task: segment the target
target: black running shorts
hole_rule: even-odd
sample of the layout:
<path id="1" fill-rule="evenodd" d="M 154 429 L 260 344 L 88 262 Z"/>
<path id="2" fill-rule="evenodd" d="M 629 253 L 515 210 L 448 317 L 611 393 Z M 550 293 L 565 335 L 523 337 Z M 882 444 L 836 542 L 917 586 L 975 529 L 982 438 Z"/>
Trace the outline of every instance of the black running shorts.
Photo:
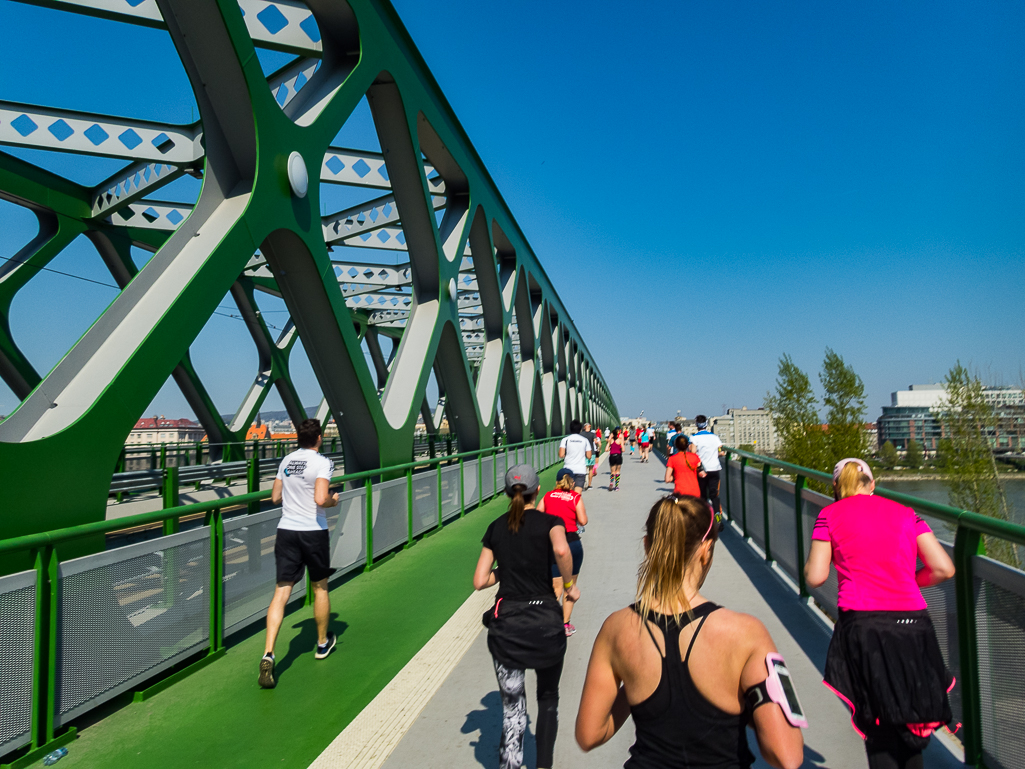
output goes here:
<path id="1" fill-rule="evenodd" d="M 330 567 L 329 534 L 328 530 L 300 531 L 278 528 L 275 546 L 277 583 L 297 583 L 303 578 L 304 570 L 308 568 L 311 582 L 317 582 L 330 576 L 335 570 Z"/>
<path id="2" fill-rule="evenodd" d="M 623 464 L 623 454 L 609 454 L 609 467 L 620 466 Z"/>

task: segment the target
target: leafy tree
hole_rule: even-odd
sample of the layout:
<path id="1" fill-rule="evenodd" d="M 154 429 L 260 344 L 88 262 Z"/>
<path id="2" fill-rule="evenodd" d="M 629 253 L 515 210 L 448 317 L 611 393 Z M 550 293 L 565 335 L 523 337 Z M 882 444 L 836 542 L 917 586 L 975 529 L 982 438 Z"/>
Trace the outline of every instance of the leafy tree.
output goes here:
<path id="1" fill-rule="evenodd" d="M 831 466 L 844 457 L 863 457 L 867 451 L 867 438 L 864 428 L 866 410 L 863 381 L 850 366 L 845 364 L 844 359 L 830 348 L 826 348 L 822 371 L 819 378 L 824 390 L 823 402 L 827 410 L 828 431 L 826 438 L 825 466 Z"/>
<path id="2" fill-rule="evenodd" d="M 1010 519 L 1008 505 L 998 477 L 994 456 L 990 445 L 989 434 L 995 430 L 995 415 L 993 409 L 984 401 L 982 380 L 972 374 L 958 361 L 945 378 L 947 401 L 940 416 L 945 438 L 943 454 L 947 475 L 946 480 L 952 505 L 1005 521 Z M 986 537 L 987 553 L 992 557 L 1017 567 L 1019 563 L 1018 553 L 1013 544 L 996 538 Z"/>
<path id="3" fill-rule="evenodd" d="M 921 469 L 924 460 L 922 447 L 917 441 L 912 439 L 909 442 L 906 450 L 905 461 L 906 466 L 913 469 Z"/>
<path id="4" fill-rule="evenodd" d="M 883 445 L 879 453 L 879 459 L 881 466 L 887 469 L 891 469 L 896 466 L 897 460 L 897 452 L 892 442 L 887 440 Z"/>
<path id="5" fill-rule="evenodd" d="M 816 399 L 813 393 L 808 375 L 795 364 L 787 353 L 779 361 L 775 393 L 767 393 L 764 406 L 771 411 L 777 439 L 777 454 L 787 462 L 815 469 L 822 469 L 823 436 L 816 408 Z"/>

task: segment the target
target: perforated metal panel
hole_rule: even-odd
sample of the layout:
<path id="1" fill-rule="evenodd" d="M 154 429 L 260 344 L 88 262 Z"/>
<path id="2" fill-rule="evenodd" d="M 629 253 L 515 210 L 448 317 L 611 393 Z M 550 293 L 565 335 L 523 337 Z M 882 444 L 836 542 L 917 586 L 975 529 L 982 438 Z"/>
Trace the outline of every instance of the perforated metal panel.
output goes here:
<path id="1" fill-rule="evenodd" d="M 773 476 L 769 480 L 770 544 L 772 557 L 796 583 L 798 576 L 798 570 L 803 568 L 803 564 L 798 564 L 797 551 L 797 530 L 794 492 L 796 485 Z"/>
<path id="2" fill-rule="evenodd" d="M 361 488 L 339 493 L 339 504 L 328 514 L 328 523 L 331 534 L 331 566 L 338 570 L 331 576 L 332 580 L 363 566 L 366 560 L 366 497 L 365 490 Z"/>
<path id="3" fill-rule="evenodd" d="M 1025 573 L 985 557 L 975 556 L 974 561 L 977 631 L 980 673 L 980 694 L 984 761 L 987 767 L 1006 769 L 1018 769 L 1025 766 L 1025 731 L 1021 728 L 1025 709 Z"/>
<path id="4" fill-rule="evenodd" d="M 504 491 L 504 479 L 508 468 L 507 463 L 507 452 L 503 451 L 496 455 L 495 459 L 497 475 L 497 483 L 496 492 L 500 492 Z"/>
<path id="5" fill-rule="evenodd" d="M 406 477 L 374 485 L 372 501 L 373 543 L 373 555 L 376 557 L 406 542 L 408 535 L 408 502 Z"/>
<path id="6" fill-rule="evenodd" d="M 762 503 L 761 472 L 747 467 L 745 474 L 746 491 L 747 495 L 746 500 L 746 527 L 747 535 L 756 542 L 759 546 L 764 548 L 764 513 Z"/>
<path id="7" fill-rule="evenodd" d="M 468 508 L 473 505 L 475 505 L 480 501 L 479 492 L 478 467 L 478 459 L 464 462 L 463 478 L 464 490 L 464 505 Z"/>
<path id="8" fill-rule="evenodd" d="M 60 567 L 60 605 L 58 645 L 57 722 L 61 724 L 141 682 L 207 645 L 209 636 L 210 528 L 204 527 L 65 562 Z"/>
<path id="9" fill-rule="evenodd" d="M 413 533 L 415 537 L 438 526 L 438 476 L 436 470 L 432 469 L 413 476 Z"/>
<path id="10" fill-rule="evenodd" d="M 225 636 L 235 632 L 266 615 L 276 584 L 276 566 L 274 552 L 278 524 L 281 514 L 280 508 L 248 516 L 241 516 L 224 521 L 224 612 Z M 304 580 L 294 586 L 290 600 L 296 600 L 305 595 L 306 586 Z"/>
<path id="11" fill-rule="evenodd" d="M 728 484 L 729 484 L 729 509 L 727 513 L 732 519 L 740 523 L 742 518 L 741 507 L 741 467 L 739 462 L 734 461 L 730 461 Z M 723 493 L 722 503 L 725 511 L 726 507 L 726 497 Z"/>
<path id="12" fill-rule="evenodd" d="M 442 468 L 441 476 L 442 514 L 444 520 L 448 520 L 460 513 L 460 470 L 458 465 L 452 465 Z"/>
<path id="13" fill-rule="evenodd" d="M 833 502 L 831 498 L 806 488 L 802 490 L 802 508 L 805 549 L 806 554 L 810 552 L 810 544 L 814 525 L 822 509 Z M 831 564 L 828 580 L 818 588 L 807 588 L 810 594 L 822 610 L 835 621 L 838 617 L 837 602 L 838 581 L 835 569 Z"/>
<path id="14" fill-rule="evenodd" d="M 940 584 L 941 585 L 923 588 L 921 592 L 928 605 L 928 611 L 933 622 L 940 648 L 945 663 L 959 683 L 961 679 L 955 584 L 952 579 Z M 955 723 L 962 722 L 962 688 L 959 684 L 948 694 Z M 953 558 L 953 546 L 947 543 L 941 543 L 949 554 Z"/>
<path id="15" fill-rule="evenodd" d="M 27 571 L 0 578 L 0 682 L 0 755 L 26 744 L 30 739 L 32 698 L 33 658 L 36 601 L 36 571 Z"/>
<path id="16" fill-rule="evenodd" d="M 495 494 L 494 462 L 495 463 L 494 457 L 489 456 L 481 458 L 481 471 L 482 485 L 481 492 L 483 501 L 489 499 Z"/>

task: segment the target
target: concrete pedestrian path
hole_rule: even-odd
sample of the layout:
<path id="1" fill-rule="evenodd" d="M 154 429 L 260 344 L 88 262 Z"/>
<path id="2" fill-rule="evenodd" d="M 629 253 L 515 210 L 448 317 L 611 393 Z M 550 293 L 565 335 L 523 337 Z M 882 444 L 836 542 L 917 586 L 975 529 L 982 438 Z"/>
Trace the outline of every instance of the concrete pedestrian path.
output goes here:
<path id="1" fill-rule="evenodd" d="M 621 767 L 635 738 L 630 719 L 608 744 L 585 755 L 573 740 L 573 729 L 590 649 L 605 617 L 633 601 L 637 569 L 642 557 L 642 527 L 653 501 L 671 489 L 663 482 L 664 466 L 654 455 L 646 465 L 627 453 L 619 492 L 610 492 L 607 485 L 585 492 L 584 498 L 590 520 L 583 537 L 585 557 L 580 577 L 581 599 L 572 616 L 578 633 L 570 639 L 561 685 L 560 728 L 555 761 L 557 767 Z M 862 769 L 867 766 L 863 743 L 851 727 L 846 709 L 820 682 L 831 631 L 731 528 L 726 528 L 703 592 L 711 600 L 762 619 L 788 663 L 811 724 L 805 735 L 805 766 L 835 769 Z M 382 764 L 389 769 L 404 769 L 411 766 L 465 768 L 496 767 L 502 712 L 485 633 L 481 631 Z M 536 713 L 532 673 L 528 677 L 528 709 L 530 720 L 525 749 L 525 765 L 536 767 L 533 724 Z M 962 766 L 935 738 L 925 759 L 928 767 Z M 753 733 L 748 732 L 752 751 L 758 752 Z M 607 467 L 598 477 L 608 483 Z M 760 758 L 756 766 L 768 766 Z"/>

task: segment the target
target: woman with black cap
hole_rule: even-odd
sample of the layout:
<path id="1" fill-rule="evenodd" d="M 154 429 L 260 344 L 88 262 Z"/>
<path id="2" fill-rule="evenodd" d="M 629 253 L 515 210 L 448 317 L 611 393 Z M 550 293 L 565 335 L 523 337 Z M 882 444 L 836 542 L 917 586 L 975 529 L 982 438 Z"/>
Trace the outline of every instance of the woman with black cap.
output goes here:
<path id="1" fill-rule="evenodd" d="M 563 613 L 552 588 L 551 563 L 556 563 L 564 582 L 566 600 L 577 601 L 580 593 L 572 578 L 573 564 L 564 524 L 560 518 L 537 511 L 534 505 L 541 481 L 530 465 L 516 465 L 505 474 L 505 490 L 511 501 L 509 510 L 490 524 L 482 540 L 483 545 L 474 576 L 474 586 L 477 591 L 499 583 L 495 605 L 484 614 L 484 623 L 489 629 L 488 644 L 493 660 L 503 705 L 503 727 L 499 751 L 500 769 L 520 769 L 523 761 L 523 738 L 526 728 L 525 670 L 536 670 L 538 710 L 536 733 L 538 769 L 551 769 L 558 723 L 558 690 L 566 647 Z"/>

